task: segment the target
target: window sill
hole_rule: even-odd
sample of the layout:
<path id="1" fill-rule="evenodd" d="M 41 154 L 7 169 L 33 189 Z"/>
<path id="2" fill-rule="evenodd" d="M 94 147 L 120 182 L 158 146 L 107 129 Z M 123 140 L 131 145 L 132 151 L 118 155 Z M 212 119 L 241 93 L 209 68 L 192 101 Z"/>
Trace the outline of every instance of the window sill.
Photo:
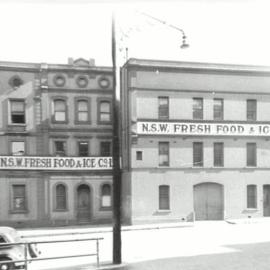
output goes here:
<path id="1" fill-rule="evenodd" d="M 91 121 L 75 121 L 74 124 L 77 125 L 91 125 Z"/>
<path id="2" fill-rule="evenodd" d="M 10 210 L 9 213 L 12 214 L 27 214 L 30 212 L 27 210 Z"/>
<path id="3" fill-rule="evenodd" d="M 112 207 L 100 207 L 100 211 L 112 211 Z"/>
<path id="4" fill-rule="evenodd" d="M 68 212 L 68 209 L 54 209 L 53 212 Z"/>
<path id="5" fill-rule="evenodd" d="M 160 209 L 155 212 L 159 213 L 163 213 L 161 214 L 167 213 L 171 213 L 171 210 L 169 209 L 165 209 L 167 210 L 163 209 L 165 210 Z"/>

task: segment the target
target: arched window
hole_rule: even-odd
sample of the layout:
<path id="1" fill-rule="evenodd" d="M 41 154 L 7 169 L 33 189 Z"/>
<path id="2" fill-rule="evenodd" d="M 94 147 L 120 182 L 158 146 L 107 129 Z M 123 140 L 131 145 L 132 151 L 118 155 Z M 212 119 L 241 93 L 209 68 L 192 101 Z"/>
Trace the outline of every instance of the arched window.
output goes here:
<path id="1" fill-rule="evenodd" d="M 62 99 L 55 99 L 53 105 L 54 105 L 53 108 L 54 121 L 59 122 L 65 122 L 67 119 L 67 112 L 66 101 Z"/>
<path id="2" fill-rule="evenodd" d="M 167 185 L 160 185 L 159 188 L 159 210 L 169 210 L 170 208 L 170 201 L 169 190 L 169 186 Z"/>
<path id="3" fill-rule="evenodd" d="M 101 207 L 102 207 L 106 208 L 111 207 L 111 186 L 108 184 L 104 184 L 101 189 Z"/>
<path id="4" fill-rule="evenodd" d="M 58 184 L 56 187 L 56 210 L 66 210 L 67 208 L 66 190 L 66 189 L 65 185 L 61 184 Z"/>
<path id="5" fill-rule="evenodd" d="M 255 185 L 247 185 L 247 208 L 257 208 L 257 186 Z"/>

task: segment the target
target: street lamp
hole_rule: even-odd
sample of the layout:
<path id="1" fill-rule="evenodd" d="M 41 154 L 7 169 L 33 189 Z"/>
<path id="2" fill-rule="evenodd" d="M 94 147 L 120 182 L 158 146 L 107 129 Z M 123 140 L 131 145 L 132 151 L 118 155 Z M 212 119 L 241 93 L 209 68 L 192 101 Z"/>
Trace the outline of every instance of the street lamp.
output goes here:
<path id="1" fill-rule="evenodd" d="M 113 264 L 119 264 L 122 262 L 121 249 L 122 244 L 121 243 L 121 194 L 122 184 L 120 162 L 120 129 L 119 120 L 120 122 L 119 104 L 117 98 L 117 78 L 116 55 L 116 44 L 115 25 L 115 21 L 114 14 L 112 14 L 112 41 L 111 45 L 112 53 L 113 81 Z M 146 16 L 182 33 L 182 43 L 180 47 L 182 49 L 188 48 L 189 46 L 186 40 L 187 37 L 182 29 L 170 24 L 167 24 L 166 22 L 145 13 L 140 13 L 145 16 Z"/>

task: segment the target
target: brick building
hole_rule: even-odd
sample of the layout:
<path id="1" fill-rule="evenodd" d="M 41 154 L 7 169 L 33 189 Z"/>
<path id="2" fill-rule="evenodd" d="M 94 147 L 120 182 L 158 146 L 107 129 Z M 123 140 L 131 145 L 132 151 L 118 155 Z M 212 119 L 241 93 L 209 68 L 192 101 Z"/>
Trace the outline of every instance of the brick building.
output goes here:
<path id="1" fill-rule="evenodd" d="M 16 226 L 38 226 L 98 223 L 111 221 L 111 195 L 112 191 L 111 160 L 112 127 L 111 123 L 112 95 L 112 71 L 110 67 L 96 67 L 92 59 L 88 61 L 81 59 L 76 60 L 70 59 L 67 65 L 51 64 L 40 64 L 5 62 L 0 62 L 0 102 L 1 106 L 0 129 L 0 224 Z"/>
<path id="2" fill-rule="evenodd" d="M 133 223 L 164 221 L 215 220 L 237 218 L 270 216 L 270 67 L 216 64 L 130 59 L 121 69 L 122 83 L 122 137 L 123 169 L 123 215 L 126 222 Z"/>

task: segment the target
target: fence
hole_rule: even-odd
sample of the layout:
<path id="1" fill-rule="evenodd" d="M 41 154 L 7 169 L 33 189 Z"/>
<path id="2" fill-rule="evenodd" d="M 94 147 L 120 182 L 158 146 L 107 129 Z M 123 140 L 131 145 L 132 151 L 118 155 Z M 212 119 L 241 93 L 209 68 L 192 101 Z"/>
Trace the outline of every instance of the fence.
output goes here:
<path id="1" fill-rule="evenodd" d="M 69 258 L 83 257 L 92 256 L 96 256 L 96 263 L 98 268 L 99 266 L 99 241 L 105 239 L 101 237 L 98 238 L 93 238 L 75 239 L 63 240 L 41 241 L 30 241 L 24 242 L 10 243 L 6 243 L 0 244 L 0 248 L 5 247 L 9 248 L 12 246 L 23 246 L 24 252 L 24 259 L 20 260 L 4 261 L 0 261 L 0 265 L 14 263 L 24 263 L 24 269 L 27 270 L 28 268 L 28 263 L 34 261 L 40 261 L 51 260 Z M 29 251 L 29 245 L 36 244 L 41 244 L 58 243 L 77 242 L 81 242 L 83 241 L 96 241 L 96 249 L 95 253 L 80 254 L 52 257 L 31 258 L 30 259 L 28 255 Z M 0 267 L 1 270 L 3 268 L 1 267 Z M 9 269 L 9 267 L 6 268 Z"/>

